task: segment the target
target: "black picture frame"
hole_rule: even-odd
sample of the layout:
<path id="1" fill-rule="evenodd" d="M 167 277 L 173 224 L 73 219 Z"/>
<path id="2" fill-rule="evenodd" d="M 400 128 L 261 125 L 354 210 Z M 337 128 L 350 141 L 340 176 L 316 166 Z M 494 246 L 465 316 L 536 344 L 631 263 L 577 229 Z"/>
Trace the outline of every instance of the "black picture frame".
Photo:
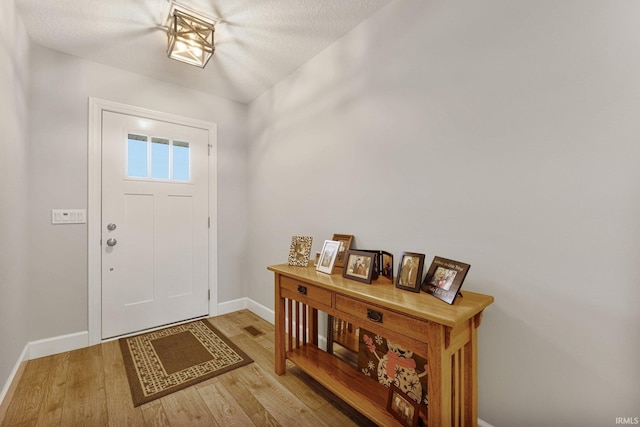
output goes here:
<path id="1" fill-rule="evenodd" d="M 345 265 L 342 274 L 345 278 L 358 281 L 369 284 L 371 283 L 373 274 L 375 269 L 376 259 L 376 254 L 371 252 L 356 250 L 348 250 L 345 259 Z"/>
<path id="2" fill-rule="evenodd" d="M 422 284 L 421 289 L 430 294 L 452 305 L 459 293 L 459 292 L 465 278 L 470 268 L 469 264 L 436 256 L 433 261 Z"/>
<path id="3" fill-rule="evenodd" d="M 390 283 L 394 284 L 394 274 L 393 276 L 394 269 L 393 265 L 394 263 L 394 259 L 392 254 L 388 252 L 380 250 L 375 250 L 361 249 L 361 251 L 370 252 L 376 254 L 376 258 L 375 269 L 371 280 L 384 280 Z"/>
<path id="4" fill-rule="evenodd" d="M 379 263 L 379 279 L 386 278 L 392 285 L 394 280 L 394 258 L 392 254 L 388 252 L 384 251 L 378 251 Z"/>
<path id="5" fill-rule="evenodd" d="M 420 253 L 408 252 L 403 252 L 403 253 L 400 259 L 396 281 L 396 287 L 401 289 L 419 293 L 421 288 L 422 277 L 425 255 Z"/>
<path id="6" fill-rule="evenodd" d="M 404 427 L 416 427 L 418 424 L 420 409 L 419 404 L 412 399 L 395 385 L 391 384 L 389 388 L 387 404 L 387 411 L 391 413 Z"/>

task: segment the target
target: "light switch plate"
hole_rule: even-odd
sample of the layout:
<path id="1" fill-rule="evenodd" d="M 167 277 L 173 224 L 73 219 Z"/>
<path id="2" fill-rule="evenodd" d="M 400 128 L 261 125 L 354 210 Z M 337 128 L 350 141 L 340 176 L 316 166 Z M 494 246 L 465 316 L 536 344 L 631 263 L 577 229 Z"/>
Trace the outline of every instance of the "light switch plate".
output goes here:
<path id="1" fill-rule="evenodd" d="M 56 225 L 63 224 L 79 224 L 86 223 L 86 209 L 51 209 L 51 223 Z"/>

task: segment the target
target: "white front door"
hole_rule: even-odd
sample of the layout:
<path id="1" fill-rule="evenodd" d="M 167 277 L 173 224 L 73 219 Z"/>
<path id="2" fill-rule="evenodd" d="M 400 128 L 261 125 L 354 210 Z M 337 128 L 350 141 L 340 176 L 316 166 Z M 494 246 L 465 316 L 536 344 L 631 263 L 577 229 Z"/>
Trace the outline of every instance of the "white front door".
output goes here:
<path id="1" fill-rule="evenodd" d="M 208 207 L 208 165 L 209 131 L 203 129 L 119 113 L 102 111 L 102 281 L 102 339 L 109 338 L 209 314 L 208 255 L 209 220 Z"/>

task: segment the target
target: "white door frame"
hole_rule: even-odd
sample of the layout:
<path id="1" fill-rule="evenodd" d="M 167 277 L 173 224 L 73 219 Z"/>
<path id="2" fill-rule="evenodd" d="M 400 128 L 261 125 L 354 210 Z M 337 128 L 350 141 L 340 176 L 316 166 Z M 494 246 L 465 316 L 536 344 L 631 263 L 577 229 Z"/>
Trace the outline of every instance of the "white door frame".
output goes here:
<path id="1" fill-rule="evenodd" d="M 210 218 L 209 239 L 209 288 L 210 292 L 209 309 L 209 315 L 214 317 L 217 313 L 217 291 L 218 287 L 217 250 L 217 125 L 213 123 L 95 98 L 89 97 L 88 149 L 88 206 L 87 219 L 88 241 L 88 331 L 89 345 L 99 344 L 102 340 L 102 330 L 101 265 L 102 251 L 101 244 L 102 232 L 101 228 L 102 192 L 102 111 L 109 111 L 123 114 L 132 115 L 208 130 L 211 153 L 209 157 L 209 214 Z"/>

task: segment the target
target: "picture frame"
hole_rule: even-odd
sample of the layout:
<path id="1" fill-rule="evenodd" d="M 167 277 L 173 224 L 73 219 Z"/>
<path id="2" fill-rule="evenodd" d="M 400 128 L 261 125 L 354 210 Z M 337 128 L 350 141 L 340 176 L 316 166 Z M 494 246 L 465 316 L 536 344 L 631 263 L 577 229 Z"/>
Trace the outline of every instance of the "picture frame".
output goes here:
<path id="1" fill-rule="evenodd" d="M 380 276 L 385 277 L 392 284 L 394 280 L 394 258 L 392 254 L 388 252 L 384 251 L 380 251 L 379 255 L 380 259 Z"/>
<path id="2" fill-rule="evenodd" d="M 376 254 L 375 265 L 374 271 L 372 276 L 372 280 L 383 280 L 393 284 L 394 280 L 393 271 L 394 271 L 393 264 L 393 255 L 388 252 L 380 250 L 369 250 L 363 249 L 360 251 L 369 252 Z"/>
<path id="3" fill-rule="evenodd" d="M 292 236 L 289 254 L 288 259 L 288 265 L 295 266 L 308 266 L 312 243 L 313 238 L 310 236 Z"/>
<path id="4" fill-rule="evenodd" d="M 421 289 L 430 294 L 452 305 L 458 295 L 463 282 L 470 268 L 469 264 L 436 256 L 433 261 L 422 284 Z"/>
<path id="5" fill-rule="evenodd" d="M 418 423 L 420 409 L 418 403 L 413 400 L 396 386 L 396 385 L 390 384 L 387 403 L 387 411 L 391 413 L 404 427 L 416 427 Z"/>
<path id="6" fill-rule="evenodd" d="M 425 255 L 420 253 L 408 252 L 403 252 L 399 263 L 396 281 L 396 287 L 401 289 L 419 293 L 421 288 L 422 277 Z"/>
<path id="7" fill-rule="evenodd" d="M 369 284 L 371 283 L 376 261 L 376 253 L 356 250 L 348 250 L 345 259 L 345 264 L 342 274 L 345 278 L 358 281 Z"/>
<path id="8" fill-rule="evenodd" d="M 335 266 L 343 268 L 345 264 L 345 260 L 347 251 L 351 249 L 352 244 L 354 236 L 353 235 L 341 234 L 334 233 L 331 240 L 340 242 L 340 246 L 339 251 L 336 258 Z"/>
<path id="9" fill-rule="evenodd" d="M 339 241 L 329 240 L 325 240 L 319 259 L 316 266 L 316 270 L 328 274 L 332 274 L 337 255 L 341 244 Z"/>

